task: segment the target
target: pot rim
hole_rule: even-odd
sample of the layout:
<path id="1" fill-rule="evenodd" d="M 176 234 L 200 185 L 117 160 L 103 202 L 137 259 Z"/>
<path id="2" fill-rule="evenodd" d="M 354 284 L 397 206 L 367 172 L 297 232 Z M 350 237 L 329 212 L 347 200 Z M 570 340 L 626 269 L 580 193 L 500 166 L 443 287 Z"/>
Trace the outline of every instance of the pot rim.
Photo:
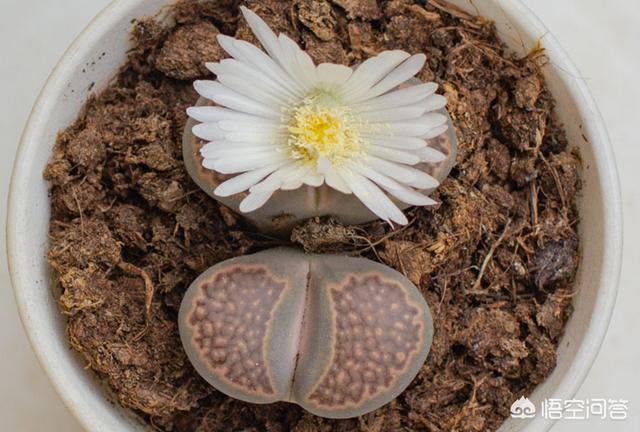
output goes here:
<path id="1" fill-rule="evenodd" d="M 23 325 L 40 364 L 68 409 L 86 430 L 109 430 L 108 425 L 102 422 L 105 418 L 82 408 L 87 406 L 83 395 L 75 391 L 74 379 L 57 369 L 57 365 L 41 342 L 46 341 L 46 328 L 50 326 L 48 322 L 32 318 L 31 307 L 27 292 L 32 289 L 22 277 L 15 264 L 28 252 L 22 244 L 18 226 L 22 217 L 19 211 L 18 198 L 26 195 L 26 179 L 33 174 L 29 169 L 29 155 L 41 145 L 35 138 L 54 105 L 55 98 L 66 83 L 65 79 L 75 68 L 78 61 L 88 55 L 93 43 L 100 39 L 138 3 L 130 0 L 114 0 L 92 19 L 67 50 L 51 73 L 37 99 L 25 126 L 16 154 L 10 184 L 7 207 L 6 241 L 9 272 L 16 302 Z M 591 319 L 574 360 L 558 384 L 554 396 L 565 399 L 573 397 L 589 372 L 604 340 L 616 301 L 622 256 L 622 203 L 619 179 L 613 151 L 603 119 L 584 79 L 574 78 L 567 85 L 571 99 L 579 102 L 579 109 L 582 117 L 589 120 L 592 135 L 596 138 L 590 146 L 597 147 L 601 170 L 598 181 L 607 193 L 603 195 L 603 209 L 605 249 L 603 263 L 604 283 L 599 287 L 593 313 L 599 319 Z M 544 35 L 544 45 L 548 56 L 572 77 L 581 76 L 574 64 L 555 38 L 536 15 L 520 0 L 488 0 L 509 3 L 509 7 L 519 13 L 519 20 L 526 27 Z M 556 420 L 538 418 L 526 428 L 541 430 L 549 430 Z"/>

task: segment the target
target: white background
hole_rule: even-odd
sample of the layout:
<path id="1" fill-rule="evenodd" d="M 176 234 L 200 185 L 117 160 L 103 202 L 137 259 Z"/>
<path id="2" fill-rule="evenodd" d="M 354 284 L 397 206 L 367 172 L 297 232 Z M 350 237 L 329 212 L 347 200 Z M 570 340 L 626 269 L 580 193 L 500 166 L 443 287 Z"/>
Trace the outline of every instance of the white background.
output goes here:
<path id="1" fill-rule="evenodd" d="M 609 128 L 621 176 L 626 226 L 623 274 L 617 306 L 605 344 L 590 374 L 576 398 L 609 398 L 630 400 L 629 420 L 608 424 L 598 420 L 560 422 L 553 432 L 586 431 L 640 431 L 640 341 L 638 321 L 640 301 L 640 196 L 640 141 L 637 136 L 640 126 L 640 1 L 633 0 L 525 0 L 556 36 L 576 63 L 593 92 Z M 107 4 L 109 0 L 0 0 L 0 208 L 2 246 L 0 263 L 0 431 L 60 431 L 77 432 L 81 429 L 65 409 L 38 365 L 25 336 L 16 311 L 7 272 L 4 245 L 5 203 L 14 152 L 31 106 L 54 64 L 74 38 L 95 14 Z"/>

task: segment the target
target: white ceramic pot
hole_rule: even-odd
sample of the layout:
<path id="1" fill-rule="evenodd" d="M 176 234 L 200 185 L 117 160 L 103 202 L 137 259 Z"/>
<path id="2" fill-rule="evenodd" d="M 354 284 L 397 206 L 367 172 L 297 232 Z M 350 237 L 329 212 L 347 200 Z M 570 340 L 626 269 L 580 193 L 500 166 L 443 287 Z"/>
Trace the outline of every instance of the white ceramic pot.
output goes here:
<path id="1" fill-rule="evenodd" d="M 57 132 L 73 122 L 90 93 L 102 90 L 126 58 L 132 19 L 159 14 L 172 0 L 116 0 L 92 21 L 69 49 L 53 72 L 35 105 L 25 129 L 15 162 L 8 206 L 7 240 L 10 273 L 22 320 L 38 358 L 67 406 L 87 430 L 111 432 L 144 430 L 142 426 L 129 412 L 110 402 L 106 391 L 69 348 L 65 335 L 63 318 L 52 293 L 49 268 L 46 261 L 49 212 L 47 185 L 41 174 L 51 155 Z M 558 352 L 558 364 L 552 375 L 530 397 L 537 406 L 545 398 L 571 398 L 587 375 L 605 334 L 615 302 L 621 257 L 622 230 L 620 193 L 615 163 L 603 121 L 581 76 L 555 39 L 527 7 L 517 0 L 452 0 L 456 4 L 472 13 L 478 13 L 494 21 L 504 41 L 518 54 L 525 54 L 540 42 L 550 60 L 544 71 L 549 86 L 557 102 L 557 112 L 566 129 L 570 144 L 579 146 L 582 154 L 584 189 L 580 203 L 582 250 L 582 262 L 577 279 L 577 294 L 574 301 L 575 310 L 568 324 Z M 542 431 L 550 428 L 553 422 L 538 416 L 532 420 L 508 420 L 500 431 Z"/>

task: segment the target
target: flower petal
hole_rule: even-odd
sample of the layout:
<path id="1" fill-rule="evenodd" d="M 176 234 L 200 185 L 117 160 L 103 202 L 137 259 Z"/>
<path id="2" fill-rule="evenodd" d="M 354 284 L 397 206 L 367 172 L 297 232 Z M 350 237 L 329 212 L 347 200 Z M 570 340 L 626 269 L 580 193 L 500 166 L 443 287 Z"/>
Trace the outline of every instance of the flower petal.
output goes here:
<path id="1" fill-rule="evenodd" d="M 324 63 L 317 66 L 316 71 L 317 83 L 321 84 L 325 83 L 333 85 L 340 86 L 347 82 L 353 73 L 353 69 L 343 65 L 328 63 Z"/>
<path id="2" fill-rule="evenodd" d="M 301 96 L 304 90 L 297 81 L 293 80 L 287 71 L 279 64 L 257 47 L 249 42 L 234 39 L 233 46 L 243 57 L 247 59 L 246 63 L 256 68 L 264 73 L 270 78 L 279 82 L 288 89 L 292 91 L 297 96 Z"/>
<path id="3" fill-rule="evenodd" d="M 413 189 L 406 187 L 401 187 L 396 189 L 392 189 L 384 188 L 387 192 L 399 200 L 407 204 L 415 206 L 431 206 L 437 204 L 437 202 L 431 198 L 418 192 Z"/>
<path id="4" fill-rule="evenodd" d="M 295 163 L 290 163 L 271 173 L 266 179 L 253 186 L 250 190 L 251 193 L 256 193 L 260 194 L 263 193 L 273 192 L 281 188 L 282 185 L 287 178 L 299 168 Z"/>
<path id="5" fill-rule="evenodd" d="M 294 73 L 290 73 L 293 79 L 305 84 L 312 84 L 315 80 L 315 66 L 309 55 L 300 48 L 295 42 L 285 35 L 281 34 L 278 37 L 265 22 L 257 14 L 242 5 L 241 10 L 250 27 L 267 52 L 272 58 L 276 59 L 287 72 L 291 72 L 288 68 L 293 65 L 297 65 L 300 69 Z M 307 77 L 312 78 L 310 82 L 305 81 Z M 299 75 L 300 71 L 303 75 Z M 304 77 L 305 79 L 299 80 Z"/>
<path id="6" fill-rule="evenodd" d="M 212 81 L 194 81 L 194 87 L 199 94 L 204 97 L 230 109 L 261 117 L 278 119 L 282 116 L 279 110 L 242 95 L 232 90 L 218 82 Z"/>
<path id="7" fill-rule="evenodd" d="M 256 37 L 270 56 L 284 66 L 282 49 L 279 41 L 276 35 L 261 17 L 251 10 L 244 6 L 241 6 L 241 11 L 245 19 Z"/>
<path id="8" fill-rule="evenodd" d="M 400 107 L 376 111 L 371 111 L 363 113 L 359 116 L 364 120 L 373 123 L 380 123 L 398 121 L 415 119 L 425 114 L 426 110 L 425 108 L 418 106 L 409 106 L 407 107 Z"/>
<path id="9" fill-rule="evenodd" d="M 447 122 L 447 117 L 441 114 L 434 112 L 430 112 L 417 119 L 406 121 L 379 122 L 377 123 L 371 122 L 369 126 L 375 129 L 386 132 L 390 135 L 421 137 L 427 134 L 434 129 L 441 126 Z"/>
<path id="10" fill-rule="evenodd" d="M 202 123 L 195 125 L 192 129 L 192 134 L 199 138 L 207 141 L 211 141 L 218 140 L 224 138 L 227 132 L 223 130 L 215 123 Z"/>
<path id="11" fill-rule="evenodd" d="M 207 144 L 201 149 L 201 153 L 204 152 L 209 151 L 209 149 L 220 148 L 234 149 L 238 149 L 242 151 L 244 149 L 255 148 L 261 150 L 265 149 L 275 151 L 280 151 L 280 148 L 268 142 L 235 142 L 223 140 L 215 140 Z"/>
<path id="12" fill-rule="evenodd" d="M 308 165 L 301 165 L 285 179 L 281 187 L 282 190 L 294 190 L 300 188 L 303 184 L 305 179 L 309 174 L 312 170 L 312 166 Z"/>
<path id="13" fill-rule="evenodd" d="M 284 85 L 282 84 L 281 80 L 275 80 L 263 72 L 248 64 L 238 60 L 230 58 L 221 60 L 219 63 L 205 63 L 206 67 L 212 72 L 217 75 L 227 74 L 235 76 L 254 83 L 273 95 L 280 95 L 287 100 L 295 97 L 295 93 Z"/>
<path id="14" fill-rule="evenodd" d="M 239 158 L 243 158 L 249 155 L 268 155 L 274 152 L 274 148 L 267 146 L 244 147 L 220 145 L 220 142 L 212 142 L 202 148 L 200 151 L 201 156 L 206 159 L 218 159 Z"/>
<path id="15" fill-rule="evenodd" d="M 187 114 L 192 118 L 201 122 L 214 122 L 216 123 L 223 120 L 234 120 L 250 122 L 255 122 L 274 121 L 276 120 L 267 119 L 249 114 L 243 113 L 226 108 L 214 106 L 199 106 L 197 107 L 191 107 L 187 109 Z"/>
<path id="16" fill-rule="evenodd" d="M 249 189 L 275 170 L 279 168 L 278 164 L 267 166 L 240 174 L 222 183 L 215 189 L 214 194 L 221 197 L 226 197 L 243 192 Z"/>
<path id="17" fill-rule="evenodd" d="M 421 206 L 432 205 L 436 203 L 434 200 L 412 189 L 397 182 L 381 173 L 378 172 L 365 165 L 360 164 L 358 165 L 355 164 L 352 166 L 354 170 L 377 184 L 390 194 L 407 204 Z"/>
<path id="18" fill-rule="evenodd" d="M 417 154 L 407 151 L 385 147 L 379 146 L 371 145 L 366 150 L 367 154 L 373 155 L 389 161 L 391 161 L 409 165 L 413 165 L 418 164 L 421 160 Z"/>
<path id="19" fill-rule="evenodd" d="M 345 85 L 345 98 L 349 101 L 357 100 L 365 94 L 376 84 L 402 63 L 411 55 L 401 50 L 394 50 L 392 51 L 385 51 L 376 56 L 369 59 L 362 63 L 354 72 L 350 79 Z"/>
<path id="20" fill-rule="evenodd" d="M 363 204 L 379 217 L 389 223 L 394 222 L 405 226 L 408 222 L 404 214 L 391 200 L 387 195 L 368 179 L 349 170 L 341 170 L 340 174 L 346 181 L 349 185 L 354 195 L 358 197 Z"/>
<path id="21" fill-rule="evenodd" d="M 283 68 L 287 71 L 294 81 L 298 82 L 304 89 L 309 89 L 316 83 L 316 68 L 309 55 L 300 48 L 294 41 L 284 34 L 280 34 L 278 37 L 283 54 L 283 58 L 286 63 L 282 64 Z"/>
<path id="22" fill-rule="evenodd" d="M 223 130 L 228 132 L 245 131 L 249 131 L 262 134 L 268 133 L 269 134 L 277 134 L 283 131 L 282 127 L 280 123 L 268 120 L 251 121 L 235 120 L 223 120 L 218 123 L 218 127 Z"/>
<path id="23" fill-rule="evenodd" d="M 426 56 L 422 54 L 412 56 L 390 73 L 378 83 L 365 93 L 351 100 L 352 103 L 362 102 L 379 96 L 402 84 L 417 74 L 422 68 L 426 60 Z"/>
<path id="24" fill-rule="evenodd" d="M 433 129 L 431 126 L 422 122 L 418 118 L 413 121 L 399 121 L 384 123 L 370 124 L 370 127 L 375 127 L 382 133 L 383 131 L 389 134 L 389 136 L 398 136 L 421 137 Z"/>
<path id="25" fill-rule="evenodd" d="M 421 137 L 427 140 L 432 139 L 441 135 L 447 131 L 449 126 L 447 125 L 449 124 L 445 124 L 434 128 L 428 132 L 424 135 Z"/>
<path id="26" fill-rule="evenodd" d="M 439 183 L 437 180 L 428 174 L 418 169 L 386 160 L 373 156 L 368 156 L 367 159 L 368 164 L 375 170 L 379 172 L 384 172 L 387 176 L 392 178 L 401 183 L 420 189 L 429 189 L 437 187 Z"/>
<path id="27" fill-rule="evenodd" d="M 315 173 L 311 173 L 305 177 L 304 184 L 305 184 L 312 187 L 319 187 L 323 185 L 325 181 L 325 179 L 324 175 Z"/>
<path id="28" fill-rule="evenodd" d="M 216 160 L 205 159 L 202 164 L 206 168 L 215 170 L 223 174 L 233 174 L 257 169 L 270 164 L 274 164 L 289 160 L 284 154 L 273 152 L 265 155 L 261 153 L 247 155 L 241 158 L 228 158 Z"/>
<path id="29" fill-rule="evenodd" d="M 325 179 L 326 184 L 330 187 L 344 194 L 348 195 L 352 193 L 352 191 L 348 184 L 343 178 L 338 170 L 332 166 L 331 166 L 326 169 L 324 173 Z"/>
<path id="30" fill-rule="evenodd" d="M 419 102 L 427 98 L 435 92 L 438 87 L 436 83 L 425 83 L 393 91 L 382 96 L 354 105 L 352 109 L 357 113 L 393 108 L 401 106 L 408 106 Z"/>
<path id="31" fill-rule="evenodd" d="M 281 95 L 274 95 L 264 90 L 262 86 L 251 81 L 246 80 L 241 77 L 228 74 L 222 74 L 217 76 L 217 80 L 225 86 L 239 94 L 266 105 L 282 108 L 284 106 L 288 104 L 287 98 Z"/>
<path id="32" fill-rule="evenodd" d="M 428 111 L 435 111 L 439 110 L 443 108 L 447 105 L 447 101 L 446 97 L 438 94 L 434 94 L 421 101 L 415 105 L 423 107 Z"/>
<path id="33" fill-rule="evenodd" d="M 415 151 L 415 154 L 420 158 L 421 162 L 426 163 L 438 163 L 442 162 L 446 159 L 446 155 L 439 151 L 433 148 L 429 147 L 425 147 Z"/>
<path id="34" fill-rule="evenodd" d="M 240 204 L 239 208 L 242 213 L 249 213 L 258 209 L 262 207 L 271 197 L 275 191 L 265 193 L 250 193 Z"/>
<path id="35" fill-rule="evenodd" d="M 362 137 L 371 144 L 385 147 L 409 150 L 419 149 L 427 145 L 425 139 L 418 137 L 394 136 L 373 135 L 363 134 Z"/>
<path id="36" fill-rule="evenodd" d="M 235 46 L 236 39 L 230 36 L 222 34 L 219 34 L 216 38 L 220 46 L 230 55 L 235 59 L 241 62 L 246 63 L 250 63 L 249 57 L 248 57 L 241 51 Z"/>
<path id="37" fill-rule="evenodd" d="M 381 186 L 392 188 L 399 187 L 400 183 L 399 183 L 387 176 L 378 172 L 367 165 L 361 162 L 359 163 L 353 163 L 349 166 L 353 171 L 367 178 Z"/>
<path id="38" fill-rule="evenodd" d="M 286 138 L 284 134 L 262 133 L 247 130 L 245 131 L 238 131 L 228 132 L 224 139 L 230 143 L 245 143 L 269 145 L 276 147 L 280 143 L 285 142 Z"/>

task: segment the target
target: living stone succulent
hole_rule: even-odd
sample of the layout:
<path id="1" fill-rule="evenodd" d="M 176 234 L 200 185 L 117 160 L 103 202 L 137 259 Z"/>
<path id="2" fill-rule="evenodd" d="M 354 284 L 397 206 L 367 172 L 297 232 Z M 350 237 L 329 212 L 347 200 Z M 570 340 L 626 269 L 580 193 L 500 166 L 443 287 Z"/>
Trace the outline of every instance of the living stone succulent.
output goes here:
<path id="1" fill-rule="evenodd" d="M 369 412 L 392 400 L 404 390 L 423 365 L 431 344 L 433 331 L 431 314 L 421 294 L 411 282 L 393 269 L 366 259 L 329 255 L 308 255 L 293 249 L 274 249 L 233 259 L 214 265 L 194 282 L 185 295 L 179 314 L 180 335 L 189 358 L 200 374 L 217 389 L 235 398 L 254 403 L 292 402 L 319 416 L 334 418 L 348 418 Z"/>
<path id="2" fill-rule="evenodd" d="M 436 94 L 437 84 L 420 82 L 414 78 L 427 62 L 424 54 L 413 55 L 397 50 L 381 52 L 352 69 L 345 65 L 326 63 L 315 65 L 311 57 L 286 35 L 276 35 L 260 17 L 243 6 L 241 12 L 265 51 L 248 42 L 223 35 L 218 35 L 218 43 L 231 57 L 205 66 L 216 75 L 216 80 L 195 81 L 194 87 L 202 97 L 197 105 L 186 110 L 192 120 L 187 124 L 183 142 L 184 161 L 191 176 L 208 194 L 247 217 L 257 228 L 265 232 L 286 234 L 297 222 L 315 216 L 333 215 L 344 223 L 355 224 L 381 219 L 391 224 L 407 225 L 408 221 L 402 210 L 412 205 L 425 206 L 436 204 L 428 196 L 448 174 L 455 160 L 456 140 L 444 97 Z"/>
<path id="3" fill-rule="evenodd" d="M 204 167 L 201 151 L 208 142 L 195 136 L 191 130 L 200 123 L 194 119 L 190 119 L 185 128 L 183 139 L 183 159 L 188 172 L 197 185 L 210 196 L 240 214 L 260 231 L 278 235 L 287 235 L 296 224 L 311 217 L 331 215 L 345 224 L 363 224 L 380 218 L 363 204 L 359 198 L 352 194 L 346 194 L 326 185 L 317 187 L 304 185 L 294 190 L 279 190 L 261 207 L 245 214 L 240 211 L 240 205 L 247 196 L 246 192 L 223 196 L 216 195 L 215 191 L 220 185 L 232 177 Z M 414 167 L 435 178 L 434 186 L 420 191 L 427 195 L 434 191 L 437 185 L 447 177 L 454 165 L 457 152 L 457 140 L 451 120 L 446 110 L 442 109 L 440 113 L 447 116 L 448 127 L 445 132 L 428 140 L 428 146 L 443 154 L 442 161 L 430 163 L 426 162 L 418 164 Z M 407 209 L 410 205 L 393 198 L 394 203 L 402 210 Z M 209 102 L 202 97 L 195 106 L 206 106 Z M 416 85 L 415 81 L 410 85 Z"/>

